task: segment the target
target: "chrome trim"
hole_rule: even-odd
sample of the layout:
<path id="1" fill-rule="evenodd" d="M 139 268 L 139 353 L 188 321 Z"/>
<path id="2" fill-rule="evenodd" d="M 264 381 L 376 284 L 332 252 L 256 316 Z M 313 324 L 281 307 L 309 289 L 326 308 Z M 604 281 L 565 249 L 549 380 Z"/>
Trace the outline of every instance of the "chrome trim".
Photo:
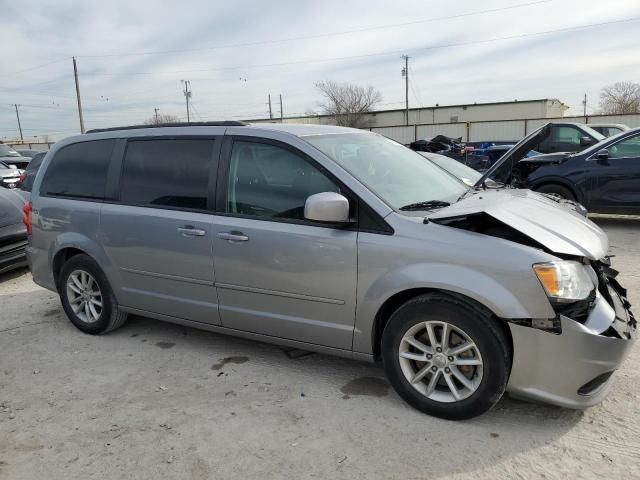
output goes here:
<path id="1" fill-rule="evenodd" d="M 218 288 L 241 291 L 260 294 L 278 296 L 303 300 L 340 305 L 344 305 L 346 301 L 342 300 L 299 294 L 251 287 L 216 282 L 215 285 Z"/>
<path id="2" fill-rule="evenodd" d="M 120 270 L 129 273 L 140 275 L 172 280 L 201 285 L 213 286 L 215 284 L 211 281 L 179 276 L 145 271 L 122 267 Z"/>

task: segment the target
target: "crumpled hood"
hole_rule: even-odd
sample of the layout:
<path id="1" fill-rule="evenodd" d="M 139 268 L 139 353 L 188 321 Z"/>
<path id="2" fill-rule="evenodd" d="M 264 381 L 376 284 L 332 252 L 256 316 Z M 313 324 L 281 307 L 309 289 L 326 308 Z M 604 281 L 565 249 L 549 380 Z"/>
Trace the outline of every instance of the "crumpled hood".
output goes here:
<path id="1" fill-rule="evenodd" d="M 451 206 L 440 209 L 427 217 L 430 220 L 441 220 L 483 212 L 518 231 L 539 243 L 554 253 L 586 257 L 592 260 L 596 260 L 606 256 L 608 249 L 608 239 L 605 233 L 595 224 L 579 212 L 579 207 L 572 203 L 560 202 L 529 190 L 503 189 L 481 191 L 467 197 Z"/>

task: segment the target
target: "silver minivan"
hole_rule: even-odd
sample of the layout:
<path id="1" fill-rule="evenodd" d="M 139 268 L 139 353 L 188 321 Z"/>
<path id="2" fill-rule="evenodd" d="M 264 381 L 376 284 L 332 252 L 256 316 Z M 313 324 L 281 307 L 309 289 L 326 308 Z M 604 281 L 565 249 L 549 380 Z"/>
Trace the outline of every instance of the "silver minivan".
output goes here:
<path id="1" fill-rule="evenodd" d="M 607 256 L 608 238 L 575 203 L 491 182 L 470 187 L 411 150 L 374 133 L 340 127 L 278 124 L 246 125 L 241 121 L 97 130 L 56 143 L 38 172 L 24 218 L 29 234 L 28 258 L 35 282 L 58 293 L 69 320 L 84 333 L 102 334 L 121 326 L 130 313 L 223 333 L 383 364 L 390 383 L 409 404 L 426 413 L 450 419 L 469 418 L 487 411 L 507 392 L 517 397 L 573 408 L 587 407 L 604 399 L 613 375 L 633 344 L 637 325 Z"/>

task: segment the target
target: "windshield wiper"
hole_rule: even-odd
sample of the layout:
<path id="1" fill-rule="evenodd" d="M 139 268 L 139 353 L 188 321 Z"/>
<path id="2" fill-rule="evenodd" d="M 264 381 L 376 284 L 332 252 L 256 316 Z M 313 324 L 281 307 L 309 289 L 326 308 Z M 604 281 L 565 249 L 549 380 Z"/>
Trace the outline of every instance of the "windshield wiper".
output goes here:
<path id="1" fill-rule="evenodd" d="M 434 208 L 445 207 L 450 205 L 450 203 L 445 201 L 435 200 L 429 200 L 427 201 L 417 202 L 400 207 L 399 210 L 407 211 L 426 210 Z"/>

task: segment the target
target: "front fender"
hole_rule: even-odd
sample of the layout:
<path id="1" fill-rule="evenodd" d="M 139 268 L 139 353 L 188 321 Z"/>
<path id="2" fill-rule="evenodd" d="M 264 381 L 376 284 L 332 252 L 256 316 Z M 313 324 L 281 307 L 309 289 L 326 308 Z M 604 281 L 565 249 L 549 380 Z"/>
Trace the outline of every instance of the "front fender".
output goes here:
<path id="1" fill-rule="evenodd" d="M 500 281 L 488 274 L 465 266 L 440 263 L 418 263 L 390 272 L 376 279 L 363 293 L 359 294 L 354 337 L 354 351 L 371 354 L 374 324 L 377 313 L 388 299 L 401 292 L 413 289 L 433 289 L 460 294 L 479 302 L 500 318 L 546 318 L 553 317 L 554 313 L 542 288 L 533 276 L 526 277 L 505 271 L 499 272 L 501 277 Z M 519 300 L 526 297 L 526 302 Z"/>

